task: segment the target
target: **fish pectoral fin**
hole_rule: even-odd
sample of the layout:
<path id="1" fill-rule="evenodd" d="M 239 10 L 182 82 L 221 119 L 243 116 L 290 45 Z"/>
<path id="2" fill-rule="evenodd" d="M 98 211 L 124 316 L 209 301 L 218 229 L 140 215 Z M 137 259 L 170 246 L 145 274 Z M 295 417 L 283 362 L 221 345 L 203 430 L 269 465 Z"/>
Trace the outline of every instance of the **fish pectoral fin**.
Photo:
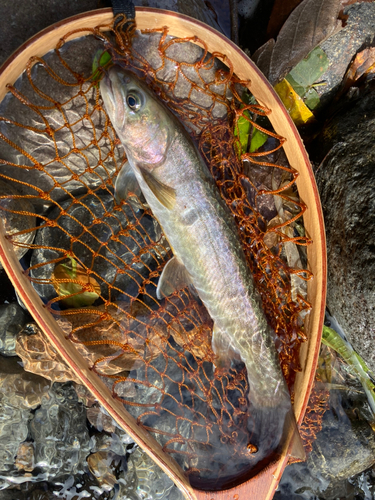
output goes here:
<path id="1" fill-rule="evenodd" d="M 231 363 L 231 359 L 234 357 L 233 350 L 230 345 L 230 339 L 228 335 L 214 325 L 212 339 L 212 348 L 216 356 L 215 362 L 215 366 L 218 368 L 229 367 Z"/>
<path id="2" fill-rule="evenodd" d="M 137 209 L 141 208 L 145 208 L 146 202 L 134 172 L 128 160 L 123 166 L 120 171 L 116 179 L 115 186 L 115 198 L 117 203 L 119 203 L 123 200 L 128 202 L 132 204 Z M 135 196 L 130 196 L 132 194 Z"/>
<path id="3" fill-rule="evenodd" d="M 151 173 L 143 168 L 139 168 L 145 182 L 159 202 L 163 205 L 169 210 L 173 208 L 175 204 L 176 200 L 176 194 L 175 189 L 171 187 L 166 185 L 160 181 Z"/>
<path id="4" fill-rule="evenodd" d="M 165 266 L 159 279 L 158 285 L 156 293 L 158 299 L 160 300 L 164 297 L 167 297 L 175 291 L 179 290 L 191 284 L 192 283 L 190 275 L 183 264 L 178 258 L 174 256 L 169 260 Z"/>

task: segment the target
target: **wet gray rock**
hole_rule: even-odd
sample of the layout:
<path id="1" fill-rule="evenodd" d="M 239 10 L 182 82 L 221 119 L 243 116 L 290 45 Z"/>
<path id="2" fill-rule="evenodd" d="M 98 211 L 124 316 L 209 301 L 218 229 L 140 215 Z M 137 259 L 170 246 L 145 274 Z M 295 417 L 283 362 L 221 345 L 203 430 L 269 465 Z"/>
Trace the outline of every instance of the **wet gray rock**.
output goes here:
<path id="1" fill-rule="evenodd" d="M 102 296 L 108 298 L 108 282 L 119 289 L 112 288 L 111 295 L 112 301 L 120 297 L 124 300 L 129 300 L 128 296 L 137 296 L 139 292 L 139 287 L 144 278 L 148 276 L 149 272 L 145 265 L 156 266 L 158 262 L 156 255 L 149 252 L 139 255 L 143 247 L 156 239 L 154 219 L 146 215 L 138 222 L 129 207 L 124 205 L 120 211 L 113 212 L 114 200 L 113 196 L 107 193 L 84 196 L 78 200 L 66 200 L 60 204 L 61 208 L 66 211 L 66 215 L 61 215 L 59 207 L 54 208 L 49 215 L 50 220 L 57 220 L 59 227 L 45 227 L 38 230 L 35 243 L 39 247 L 32 252 L 31 266 L 39 266 L 31 270 L 31 276 L 37 279 L 50 280 L 56 263 L 51 261 L 62 257 L 65 250 L 72 250 L 77 260 L 97 274 L 95 277 L 100 284 Z M 58 296 L 52 284 L 32 283 L 41 297 L 49 300 Z M 126 273 L 119 273 L 126 265 L 130 268 Z M 128 225 L 134 225 L 132 229 L 126 230 Z"/>
<path id="2" fill-rule="evenodd" d="M 89 436 L 86 424 L 86 409 L 78 400 L 77 394 L 70 383 L 65 384 L 55 383 L 49 393 L 50 397 L 37 409 L 30 423 L 30 435 L 34 441 L 35 459 L 36 466 L 41 468 L 50 478 L 54 478 L 84 471 L 86 457 L 89 452 Z"/>
<path id="3" fill-rule="evenodd" d="M 127 498 L 131 498 L 135 500 L 140 500 L 147 498 L 154 500 L 182 500 L 183 496 L 179 489 L 176 487 L 172 481 L 148 455 L 139 448 L 136 448 L 134 452 L 129 456 L 127 465 L 128 469 L 125 478 L 120 481 L 120 485 L 119 498 L 123 499 Z"/>
<path id="4" fill-rule="evenodd" d="M 327 240 L 328 274 L 327 303 L 331 315 L 335 317 L 355 349 L 368 364 L 371 369 L 375 370 L 375 198 L 375 146 L 373 138 L 375 130 L 375 83 L 373 80 L 362 90 L 354 94 L 352 98 L 343 102 L 343 106 L 325 126 L 317 144 L 319 156 L 324 158 L 316 173 L 316 177 L 323 208 Z"/>
<path id="5" fill-rule="evenodd" d="M 204 60 L 204 50 L 198 45 L 191 43 L 171 43 L 165 53 L 168 58 L 161 59 L 159 48 L 159 44 L 161 37 L 160 33 L 144 34 L 137 32 L 132 45 L 134 52 L 142 55 L 153 68 L 157 70 L 158 79 L 164 82 L 176 82 L 172 89 L 164 83 L 163 89 L 173 102 L 178 98 L 179 102 L 176 108 L 177 112 L 180 106 L 184 107 L 185 111 L 196 112 L 199 105 L 199 109 L 195 119 L 199 119 L 201 124 L 198 129 L 213 118 L 224 118 L 228 112 L 227 107 L 217 101 L 213 102 L 212 95 L 206 91 L 204 83 L 209 84 L 210 91 L 230 98 L 231 94 L 224 84 L 210 83 L 217 81 L 217 73 L 219 69 L 227 68 L 217 59 L 213 63 L 208 55 Z M 203 63 L 197 70 L 192 64 L 203 60 L 208 61 L 206 67 Z M 178 67 L 175 62 L 184 62 L 188 64 L 181 66 L 176 80 Z M 167 36 L 165 43 L 172 42 L 173 36 Z M 196 86 L 202 90 L 197 91 Z M 188 125 L 194 130 L 194 126 Z M 191 82 L 194 82 L 194 89 Z"/>
<path id="6" fill-rule="evenodd" d="M 279 485 L 278 491 L 275 495 L 275 500 L 310 500 L 317 497 L 323 500 L 336 500 L 337 498 L 354 499 L 354 489 L 347 479 L 364 471 L 375 463 L 375 441 L 374 432 L 366 421 L 356 416 L 356 412 L 351 410 L 348 412 L 351 418 L 349 419 L 343 408 L 342 403 L 347 407 L 347 401 L 342 401 L 340 396 L 334 390 L 335 394 L 331 393 L 331 409 L 324 414 L 322 430 L 318 433 L 317 438 L 313 445 L 313 449 L 305 463 L 296 463 L 287 467 Z"/>
<path id="7" fill-rule="evenodd" d="M 49 381 L 37 375 L 30 373 L 24 371 L 20 358 L 16 357 L 6 357 L 0 356 L 0 387 L 1 401 L 16 408 L 29 409 L 35 409 L 42 402 L 44 398 L 48 398 L 48 394 L 51 384 Z"/>
<path id="8" fill-rule="evenodd" d="M 16 303 L 4 304 L 0 305 L 0 353 L 6 356 L 16 356 L 16 338 L 27 322 L 29 318 L 22 308 Z"/>
<path id="9" fill-rule="evenodd" d="M 1 401 L 0 404 L 0 471 L 4 472 L 13 469 L 15 460 L 20 443 L 26 440 L 28 433 L 28 421 L 31 417 L 30 410 L 23 409 L 12 406 Z"/>
<path id="10" fill-rule="evenodd" d="M 87 417 L 89 421 L 94 427 L 100 431 L 100 433 L 92 437 L 90 444 L 92 451 L 97 451 L 101 449 L 109 449 L 119 455 L 124 455 L 128 446 L 135 443 L 134 441 L 104 409 L 100 404 L 96 406 L 93 406 L 87 409 Z M 103 433 L 103 429 L 107 434 Z"/>
<path id="11" fill-rule="evenodd" d="M 33 127 L 33 130 L 17 126 L 7 121 L 0 121 L 0 130 L 3 135 L 28 154 L 27 156 L 4 140 L 0 140 L 0 158 L 8 162 L 0 164 L 0 172 L 15 180 L 14 186 L 21 194 L 31 196 L 31 201 L 38 213 L 43 212 L 51 205 L 51 200 L 60 201 L 67 198 L 67 193 L 83 193 L 89 188 L 105 187 L 105 181 L 115 173 L 117 161 L 121 163 L 123 151 L 121 146 L 114 148 L 114 158 L 110 154 L 110 138 L 103 132 L 106 121 L 103 111 L 96 108 L 96 88 L 89 89 L 90 82 L 79 85 L 77 80 L 63 65 L 54 51 L 50 51 L 44 58 L 52 69 L 67 85 L 51 77 L 41 64 L 34 65 L 31 73 L 34 85 L 39 89 L 37 94 L 24 72 L 15 83 L 18 92 L 35 105 L 47 107 L 42 112 L 42 116 L 8 93 L 0 104 L 0 115 L 28 127 Z M 88 79 L 91 75 L 93 58 L 98 49 L 103 49 L 103 43 L 92 36 L 87 36 L 66 44 L 61 52 L 65 61 L 73 66 L 75 72 Z M 60 104 L 60 109 L 51 105 L 51 101 Z M 49 192 L 50 200 L 45 194 Z"/>
<path id="12" fill-rule="evenodd" d="M 18 48 L 20 44 L 39 31 L 56 22 L 77 14 L 102 7 L 110 7 L 110 2 L 102 0 L 65 0 L 61 1 L 55 0 L 35 0 L 32 5 L 27 4 L 21 9 L 17 8 L 12 0 L 2 0 L 2 10 L 3 14 L 1 23 L 0 40 L 0 64 L 2 64 L 11 53 Z M 215 14 L 208 8 L 203 0 L 138 0 L 133 3 L 139 6 L 148 6 L 180 12 L 198 19 L 215 28 L 220 30 L 220 28 L 215 20 Z"/>
<path id="13" fill-rule="evenodd" d="M 344 12 L 348 17 L 345 27 L 320 45 L 326 54 L 331 64 L 327 71 L 320 77 L 320 81 L 325 82 L 327 85 L 316 87 L 316 89 L 321 98 L 321 106 L 323 107 L 330 102 L 336 93 L 339 87 L 350 62 L 357 52 L 367 46 L 371 46 L 374 40 L 375 26 L 375 4 L 371 2 L 369 3 L 356 3 L 347 7 Z"/>
<path id="14" fill-rule="evenodd" d="M 18 357 L 4 357 L 0 356 L 0 471 L 4 472 L 13 470 L 15 460 L 20 444 L 25 441 L 28 435 L 28 423 L 32 416 L 30 411 L 36 408 L 47 395 L 50 384 L 44 379 L 36 375 L 25 372 L 22 367 Z M 0 481 L 0 490 L 1 488 L 2 481 Z"/>
<path id="15" fill-rule="evenodd" d="M 36 217 L 31 215 L 26 215 L 27 212 L 34 214 L 34 208 L 28 199 L 13 198 L 21 194 L 9 184 L 0 180 L 0 216 L 4 225 L 5 231 L 10 240 L 13 244 L 13 248 L 19 260 L 26 254 L 29 249 L 28 246 L 33 242 L 35 235 Z M 3 267 L 0 262 L 0 269 Z M 7 198 L 2 198 L 2 196 L 7 196 Z"/>

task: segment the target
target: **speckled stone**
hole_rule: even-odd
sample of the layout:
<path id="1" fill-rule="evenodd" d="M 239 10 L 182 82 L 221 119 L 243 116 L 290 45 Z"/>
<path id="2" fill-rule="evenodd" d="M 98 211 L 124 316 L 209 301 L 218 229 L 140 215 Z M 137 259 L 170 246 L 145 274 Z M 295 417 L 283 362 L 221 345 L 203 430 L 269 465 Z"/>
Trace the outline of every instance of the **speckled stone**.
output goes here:
<path id="1" fill-rule="evenodd" d="M 10 471 L 14 468 L 15 458 L 19 450 L 21 443 L 26 440 L 28 433 L 28 423 L 31 417 L 31 410 L 36 408 L 48 395 L 48 391 L 50 384 L 44 379 L 36 375 L 25 372 L 22 367 L 18 357 L 6 357 L 0 356 L 0 471 Z"/>
<path id="2" fill-rule="evenodd" d="M 371 81 L 366 87 L 349 99 L 342 103 L 342 107 L 325 126 L 317 144 L 320 157 L 324 158 L 316 173 L 316 177 L 324 214 L 327 242 L 328 273 L 327 294 L 327 304 L 331 315 L 335 317 L 353 346 L 368 364 L 371 369 L 375 371 L 375 181 L 375 145 L 374 141 L 375 125 L 375 81 Z"/>
<path id="3" fill-rule="evenodd" d="M 337 91 L 350 62 L 357 52 L 366 46 L 371 46 L 375 30 L 375 2 L 364 2 L 351 5 L 344 10 L 348 17 L 345 27 L 320 45 L 327 55 L 330 65 L 327 71 L 321 76 L 319 81 L 327 83 L 325 85 L 316 87 L 316 89 L 321 98 L 321 106 L 324 107 L 331 101 Z"/>
<path id="4" fill-rule="evenodd" d="M 55 383 L 50 392 L 50 398 L 42 402 L 41 406 L 37 409 L 30 423 L 30 435 L 34 441 L 35 459 L 35 464 L 47 473 L 49 477 L 54 478 L 64 475 L 74 474 L 84 471 L 85 459 L 89 452 L 89 436 L 86 424 L 86 411 L 84 406 L 79 402 L 74 389 L 69 383 L 65 384 Z"/>
<path id="5" fill-rule="evenodd" d="M 6 356 L 16 356 L 16 339 L 18 334 L 22 330 L 28 319 L 28 315 L 24 311 L 18 304 L 14 303 L 10 304 L 4 304 L 0 305 L 0 353 Z"/>
<path id="6" fill-rule="evenodd" d="M 131 498 L 135 500 L 141 500 L 147 498 L 151 500 L 183 500 L 183 495 L 171 480 L 148 455 L 139 448 L 137 448 L 130 456 L 128 460 L 128 467 L 125 479 L 120 482 L 120 498 Z"/>

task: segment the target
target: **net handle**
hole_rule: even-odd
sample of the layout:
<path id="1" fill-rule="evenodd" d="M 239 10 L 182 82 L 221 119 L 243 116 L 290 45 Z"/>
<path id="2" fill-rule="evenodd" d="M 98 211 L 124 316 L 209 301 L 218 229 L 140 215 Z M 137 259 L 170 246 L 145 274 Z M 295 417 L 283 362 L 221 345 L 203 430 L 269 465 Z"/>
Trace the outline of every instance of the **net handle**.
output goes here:
<path id="1" fill-rule="evenodd" d="M 172 35 L 180 37 L 197 36 L 206 42 L 210 52 L 221 51 L 230 59 L 238 77 L 244 80 L 251 78 L 251 91 L 260 104 L 273 110 L 269 117 L 276 132 L 287 139 L 284 148 L 291 166 L 299 172 L 297 185 L 301 198 L 309 206 L 304 215 L 305 230 L 314 243 L 307 248 L 309 265 L 315 279 L 308 281 L 308 298 L 313 307 L 306 326 L 308 341 L 301 349 L 302 372 L 297 375 L 295 386 L 295 411 L 298 422 L 302 421 L 313 384 L 324 318 L 326 289 L 326 254 L 324 224 L 318 191 L 310 164 L 297 130 L 281 102 L 266 79 L 245 54 L 233 43 L 214 29 L 201 22 L 184 15 L 152 8 L 136 8 L 138 29 L 153 29 L 157 27 L 168 26 Z M 11 244 L 7 239 L 2 224 L 0 224 L 0 259 L 18 293 L 42 330 L 46 333 L 57 350 L 76 372 L 83 382 L 111 415 L 173 480 L 188 500 L 246 500 L 250 498 L 268 500 L 272 498 L 288 460 L 288 453 L 253 478 L 230 490 L 215 492 L 204 492 L 193 489 L 182 471 L 173 459 L 164 453 L 157 441 L 141 428 L 119 402 L 115 401 L 107 387 L 87 368 L 82 368 L 74 348 L 68 342 L 52 316 L 47 310 L 28 279 L 24 275 Z M 113 20 L 113 9 L 107 8 L 81 14 L 55 24 L 37 34 L 19 48 L 0 68 L 0 102 L 7 92 L 6 85 L 15 83 L 31 56 L 43 56 L 54 47 L 67 32 L 100 26 L 103 31 L 108 29 Z M 84 35 L 74 33 L 68 40 Z"/>

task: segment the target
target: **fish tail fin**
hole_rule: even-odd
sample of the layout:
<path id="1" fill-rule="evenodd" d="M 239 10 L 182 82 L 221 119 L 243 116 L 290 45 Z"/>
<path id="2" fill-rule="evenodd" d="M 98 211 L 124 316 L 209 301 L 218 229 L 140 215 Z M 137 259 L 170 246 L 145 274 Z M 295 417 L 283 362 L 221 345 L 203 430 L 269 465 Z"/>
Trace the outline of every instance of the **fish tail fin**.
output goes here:
<path id="1" fill-rule="evenodd" d="M 277 456 L 288 455 L 304 461 L 306 457 L 302 441 L 299 433 L 297 424 L 290 401 L 287 408 L 283 405 L 259 408 L 253 406 L 250 410 L 252 416 L 251 443 L 255 445 L 257 450 L 253 458 L 257 458 L 257 462 L 271 456 Z"/>

